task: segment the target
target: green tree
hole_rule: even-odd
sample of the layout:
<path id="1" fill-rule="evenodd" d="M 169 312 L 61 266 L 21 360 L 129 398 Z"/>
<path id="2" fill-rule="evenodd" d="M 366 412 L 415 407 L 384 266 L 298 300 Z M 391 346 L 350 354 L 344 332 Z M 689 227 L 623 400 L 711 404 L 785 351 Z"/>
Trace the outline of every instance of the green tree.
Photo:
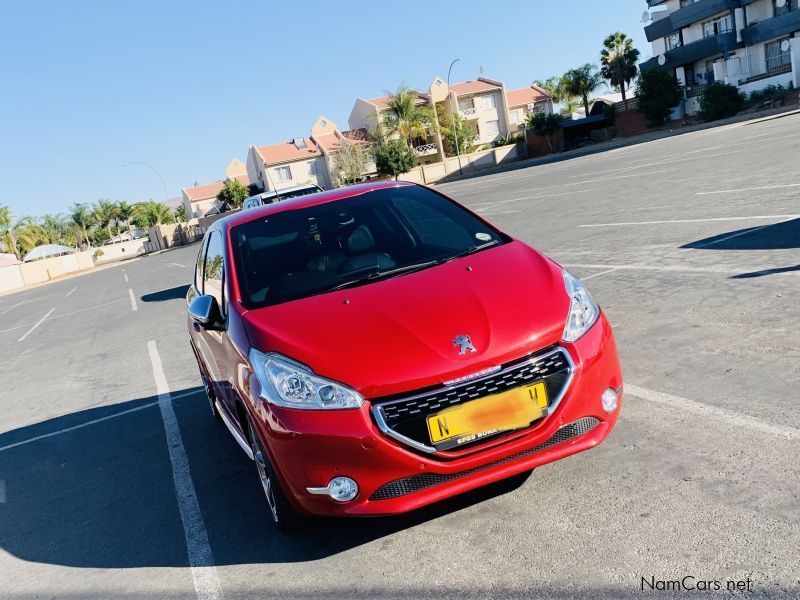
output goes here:
<path id="1" fill-rule="evenodd" d="M 132 213 L 131 221 L 139 227 L 143 229 L 148 229 L 153 226 L 159 224 L 168 224 L 174 222 L 174 216 L 172 211 L 166 204 L 150 200 L 135 204 Z"/>
<path id="2" fill-rule="evenodd" d="M 555 76 L 551 76 L 545 81 L 535 80 L 533 84 L 545 90 L 551 97 L 554 103 L 562 105 L 564 112 L 571 113 L 578 107 L 578 97 L 570 92 L 566 85 L 566 78 L 562 75 L 561 77 Z"/>
<path id="3" fill-rule="evenodd" d="M 622 32 L 617 31 L 605 38 L 600 56 L 601 60 L 601 74 L 610 83 L 612 87 L 620 90 L 624 102 L 626 99 L 626 87 L 635 77 L 637 73 L 637 64 L 640 52 L 634 48 L 632 39 Z"/>
<path id="4" fill-rule="evenodd" d="M 178 222 L 184 223 L 188 221 L 185 207 L 183 203 L 182 203 L 176 208 L 175 212 Z"/>
<path id="5" fill-rule="evenodd" d="M 222 189 L 217 196 L 217 200 L 224 203 L 230 208 L 240 208 L 245 200 L 249 195 L 248 187 L 243 184 L 239 181 L 235 179 L 231 179 L 226 181 Z"/>
<path id="6" fill-rule="evenodd" d="M 407 144 L 413 150 L 413 139 L 419 137 L 427 137 L 432 121 L 433 115 L 430 109 L 418 102 L 418 94 L 404 86 L 400 86 L 394 94 L 390 95 L 387 104 L 387 109 L 383 112 L 382 125 L 386 134 L 398 134 Z"/>
<path id="7" fill-rule="evenodd" d="M 744 108 L 745 100 L 745 96 L 740 92 L 736 86 L 719 82 L 715 82 L 704 87 L 699 100 L 699 108 L 698 117 L 705 121 L 710 121 L 730 117 L 735 115 Z"/>
<path id="8" fill-rule="evenodd" d="M 655 67 L 641 72 L 637 80 L 636 93 L 639 112 L 644 114 L 649 126 L 655 126 L 663 124 L 671 114 L 672 109 L 678 105 L 682 99 L 681 90 L 677 79 L 673 72 L 659 67 Z"/>
<path id="9" fill-rule="evenodd" d="M 393 177 L 396 181 L 398 176 L 411 170 L 417 163 L 416 156 L 413 152 L 403 140 L 396 139 L 392 140 L 386 140 L 378 145 L 376 153 L 376 167 L 379 175 Z"/>
<path id="10" fill-rule="evenodd" d="M 550 151 L 551 152 L 555 151 L 555 134 L 564 118 L 560 115 L 556 114 L 532 113 L 528 118 L 526 126 L 533 130 L 534 134 L 544 137 Z"/>
<path id="11" fill-rule="evenodd" d="M 91 213 L 86 204 L 80 203 L 74 203 L 71 209 L 70 217 L 73 223 L 80 228 L 87 246 L 90 245 L 88 230 L 91 226 L 93 222 L 93 218 Z"/>
<path id="12" fill-rule="evenodd" d="M 46 214 L 41 217 L 40 227 L 47 243 L 54 244 L 62 244 L 64 240 L 65 224 L 65 218 L 60 214 Z"/>
<path id="13" fill-rule="evenodd" d="M 117 217 L 125 223 L 129 233 L 132 237 L 132 231 L 131 220 L 134 208 L 134 206 L 124 201 L 118 201 L 116 209 Z"/>
<path id="14" fill-rule="evenodd" d="M 585 115 L 589 117 L 589 97 L 603 82 L 602 76 L 594 65 L 587 63 L 583 65 L 565 72 L 563 85 L 566 93 L 572 96 L 581 97 L 585 111 Z"/>
<path id="15" fill-rule="evenodd" d="M 111 223 L 115 220 L 117 213 L 117 208 L 115 204 L 106 199 L 102 199 L 95 202 L 92 207 L 93 216 L 98 226 L 107 230 L 108 234 L 108 239 L 112 238 L 113 234 L 111 228 Z"/>
<path id="16" fill-rule="evenodd" d="M 456 154 L 456 139 L 459 153 L 463 154 L 467 154 L 475 150 L 475 146 L 474 139 L 476 134 L 465 119 L 456 113 L 450 113 L 446 111 L 444 103 L 440 103 L 440 108 L 438 111 L 442 116 L 440 120 L 440 132 L 448 150 L 447 155 L 452 156 Z"/>
<path id="17" fill-rule="evenodd" d="M 9 207 L 5 205 L 0 205 L 0 242 L 3 246 L 4 252 L 13 253 L 19 260 L 20 256 L 18 246 L 13 225 L 13 216 Z"/>
<path id="18" fill-rule="evenodd" d="M 351 184 L 359 182 L 363 180 L 367 162 L 370 157 L 370 148 L 368 144 L 352 142 L 347 140 L 342 140 L 335 154 L 333 159 L 335 171 L 340 182 L 344 184 Z"/>

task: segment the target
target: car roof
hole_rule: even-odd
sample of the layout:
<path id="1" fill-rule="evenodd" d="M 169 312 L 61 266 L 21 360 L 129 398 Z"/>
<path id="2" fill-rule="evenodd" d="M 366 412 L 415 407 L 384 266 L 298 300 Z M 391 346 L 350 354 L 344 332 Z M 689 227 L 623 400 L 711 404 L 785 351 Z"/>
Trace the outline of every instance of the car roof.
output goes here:
<path id="1" fill-rule="evenodd" d="M 354 185 L 327 191 L 296 197 L 250 209 L 240 211 L 213 223 L 212 227 L 228 230 L 233 227 L 271 215 L 290 210 L 296 210 L 357 196 L 376 190 L 414 186 L 418 184 L 402 181 L 381 181 Z"/>
<path id="2" fill-rule="evenodd" d="M 322 192 L 322 190 L 318 185 L 314 184 L 306 184 L 282 189 L 278 191 L 274 190 L 263 192 L 252 197 L 253 198 L 259 198 L 272 197 L 276 196 L 280 194 L 287 194 L 295 191 L 307 189 L 316 189 Z"/>

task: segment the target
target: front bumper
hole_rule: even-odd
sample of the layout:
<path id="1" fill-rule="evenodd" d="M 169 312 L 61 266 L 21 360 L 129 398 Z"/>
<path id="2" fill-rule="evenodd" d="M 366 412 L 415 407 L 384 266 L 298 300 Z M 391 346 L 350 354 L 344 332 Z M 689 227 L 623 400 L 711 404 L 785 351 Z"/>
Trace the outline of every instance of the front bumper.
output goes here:
<path id="1" fill-rule="evenodd" d="M 603 410 L 600 399 L 604 389 L 622 389 L 622 376 L 613 335 L 605 316 L 601 314 L 597 324 L 576 343 L 564 345 L 574 362 L 575 371 L 572 382 L 554 413 L 525 430 L 511 434 L 498 443 L 487 443 L 486 448 L 462 457 L 445 461 L 430 455 L 423 455 L 383 434 L 373 422 L 368 405 L 359 410 L 324 412 L 291 410 L 257 403 L 261 418 L 256 420 L 272 462 L 293 505 L 302 513 L 327 516 L 388 515 L 402 513 L 486 485 L 595 446 L 604 440 L 616 423 L 621 404 L 610 414 Z M 349 476 L 359 484 L 359 494 L 352 502 L 338 503 L 327 497 L 308 493 L 307 487 L 321 487 L 337 475 Z"/>

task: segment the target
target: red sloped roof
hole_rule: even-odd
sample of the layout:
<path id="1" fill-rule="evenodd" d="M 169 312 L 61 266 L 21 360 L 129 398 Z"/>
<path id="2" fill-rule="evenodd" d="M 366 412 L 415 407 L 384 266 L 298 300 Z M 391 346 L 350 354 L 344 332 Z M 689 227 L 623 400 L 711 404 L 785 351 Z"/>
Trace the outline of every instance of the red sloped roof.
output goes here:
<path id="1" fill-rule="evenodd" d="M 459 83 L 455 83 L 450 85 L 449 89 L 459 95 L 475 93 L 500 89 L 500 86 L 486 81 L 478 80 L 470 81 Z"/>
<path id="2" fill-rule="evenodd" d="M 299 148 L 291 141 L 270 145 L 258 147 L 257 150 L 267 164 L 274 164 L 309 159 L 320 155 L 320 150 L 310 138 L 305 138 L 306 148 Z"/>
<path id="3" fill-rule="evenodd" d="M 183 188 L 190 201 L 195 201 L 204 200 L 212 198 L 216 198 L 217 194 L 221 191 L 224 185 L 224 181 L 220 181 L 212 183 L 189 188 Z"/>
<path id="4" fill-rule="evenodd" d="M 507 90 L 507 98 L 509 107 L 513 107 L 546 100 L 551 97 L 537 88 L 529 87 L 510 90 Z"/>

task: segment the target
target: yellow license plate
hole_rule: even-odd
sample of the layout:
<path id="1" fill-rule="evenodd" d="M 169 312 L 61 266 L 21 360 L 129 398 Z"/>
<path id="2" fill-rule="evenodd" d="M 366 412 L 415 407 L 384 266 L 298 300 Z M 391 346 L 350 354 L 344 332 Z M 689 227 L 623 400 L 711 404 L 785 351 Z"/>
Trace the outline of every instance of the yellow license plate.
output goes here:
<path id="1" fill-rule="evenodd" d="M 495 433 L 527 427 L 531 422 L 543 416 L 548 405 L 547 392 L 544 382 L 539 382 L 534 384 L 514 389 L 449 408 L 426 419 L 431 441 L 434 445 L 452 447 L 470 442 Z"/>

